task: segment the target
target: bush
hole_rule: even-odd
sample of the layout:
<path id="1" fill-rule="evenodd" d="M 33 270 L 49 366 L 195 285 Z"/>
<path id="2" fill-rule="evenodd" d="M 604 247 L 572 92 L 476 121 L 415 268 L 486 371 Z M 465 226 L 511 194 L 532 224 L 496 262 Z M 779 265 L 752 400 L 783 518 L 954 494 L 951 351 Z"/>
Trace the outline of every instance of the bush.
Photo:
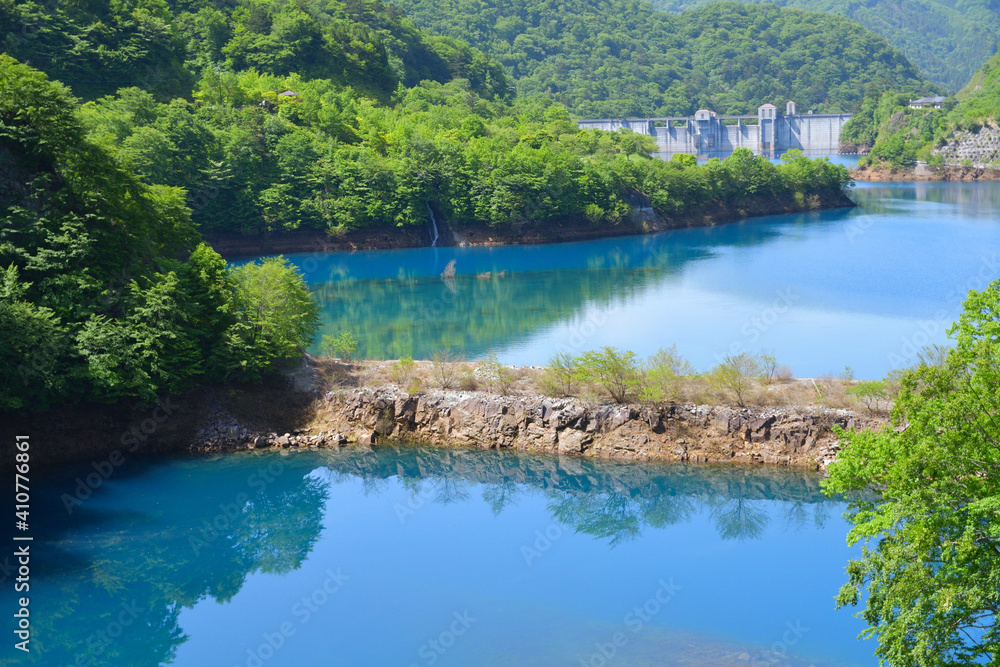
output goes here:
<path id="1" fill-rule="evenodd" d="M 479 364 L 478 370 L 478 374 L 486 383 L 488 390 L 503 395 L 509 395 L 515 379 L 513 372 L 508 366 L 500 363 L 495 353 L 490 353 L 484 361 Z"/>
<path id="2" fill-rule="evenodd" d="M 607 346 L 598 351 L 586 352 L 577 359 L 578 368 L 577 376 L 582 383 L 596 385 L 604 389 L 615 403 L 626 403 L 635 399 L 642 393 L 644 385 L 643 373 L 638 359 L 632 351 L 619 352 L 616 348 Z"/>
<path id="3" fill-rule="evenodd" d="M 650 358 L 646 365 L 643 397 L 647 400 L 656 401 L 676 401 L 680 398 L 681 390 L 681 377 L 694 374 L 694 368 L 688 360 L 678 353 L 675 346 L 661 349 Z"/>
<path id="4" fill-rule="evenodd" d="M 390 378 L 397 384 L 401 386 L 406 386 L 412 381 L 415 371 L 416 365 L 411 356 L 406 356 L 393 363 L 390 369 Z"/>
<path id="5" fill-rule="evenodd" d="M 349 361 L 358 348 L 358 342 L 351 332 L 347 331 L 342 331 L 336 336 L 324 335 L 322 339 L 322 348 L 328 355 L 345 361 Z"/>
<path id="6" fill-rule="evenodd" d="M 761 378 L 762 366 L 758 356 L 743 352 L 738 355 L 728 355 L 723 362 L 712 369 L 706 378 L 711 388 L 729 400 L 733 401 L 740 407 L 745 407 L 756 383 Z"/>
<path id="7" fill-rule="evenodd" d="M 448 351 L 440 351 L 433 355 L 432 360 L 433 376 L 438 385 L 443 389 L 452 389 L 456 387 L 457 383 L 457 375 L 455 365 L 457 359 L 455 355 Z"/>
<path id="8" fill-rule="evenodd" d="M 861 381 L 847 390 L 847 394 L 855 401 L 863 405 L 869 414 L 883 413 L 887 408 L 889 401 L 886 389 L 886 382 L 882 381 Z"/>
<path id="9" fill-rule="evenodd" d="M 548 395 L 562 397 L 575 395 L 578 385 L 578 360 L 567 353 L 558 353 L 550 359 L 548 365 L 543 372 L 540 383 L 542 392 Z"/>

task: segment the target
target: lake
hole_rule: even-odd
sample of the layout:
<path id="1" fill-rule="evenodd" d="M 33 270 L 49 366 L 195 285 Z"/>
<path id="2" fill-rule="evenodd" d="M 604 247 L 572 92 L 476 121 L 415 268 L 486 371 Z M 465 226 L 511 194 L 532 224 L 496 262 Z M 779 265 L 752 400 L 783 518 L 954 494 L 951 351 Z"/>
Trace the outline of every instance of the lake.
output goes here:
<path id="1" fill-rule="evenodd" d="M 852 368 L 857 378 L 879 378 L 894 368 L 912 363 L 922 346 L 947 343 L 945 330 L 956 317 L 969 288 L 981 288 L 1000 273 L 1000 183 L 914 183 L 906 184 L 861 184 L 852 192 L 858 208 L 762 217 L 713 227 L 564 244 L 493 247 L 450 247 L 289 255 L 302 270 L 322 305 L 323 334 L 350 330 L 360 341 L 359 353 L 367 358 L 430 358 L 441 351 L 474 360 L 494 351 L 504 363 L 542 366 L 557 352 L 577 353 L 610 344 L 646 356 L 673 344 L 702 371 L 735 351 L 770 351 L 800 377 L 816 377 Z M 441 278 L 446 266 L 454 260 L 455 279 Z"/>
<path id="2" fill-rule="evenodd" d="M 835 610 L 833 600 L 853 551 L 845 543 L 844 503 L 821 495 L 818 475 L 800 471 L 730 466 L 656 465 L 523 455 L 506 452 L 380 446 L 376 451 L 356 450 L 254 453 L 173 460 L 129 461 L 70 514 L 61 501 L 91 469 L 89 463 L 50 470 L 33 488 L 32 605 L 37 653 L 27 660 L 4 643 L 4 665 L 339 665 L 761 665 L 820 666 L 873 665 L 874 642 L 854 640 L 863 627 L 850 610 Z M 15 608 L 10 585 L 0 591 L 4 608 Z"/>

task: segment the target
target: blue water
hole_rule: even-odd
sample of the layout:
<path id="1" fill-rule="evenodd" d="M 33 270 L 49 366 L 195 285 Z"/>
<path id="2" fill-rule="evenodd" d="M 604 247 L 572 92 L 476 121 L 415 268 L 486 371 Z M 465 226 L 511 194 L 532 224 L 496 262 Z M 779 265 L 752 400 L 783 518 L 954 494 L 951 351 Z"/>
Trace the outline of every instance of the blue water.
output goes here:
<path id="1" fill-rule="evenodd" d="M 322 303 L 323 334 L 351 330 L 360 342 L 360 354 L 369 358 L 428 357 L 444 351 L 474 359 L 493 351 L 506 363 L 541 365 L 557 352 L 577 353 L 609 344 L 645 356 L 673 343 L 702 371 L 732 352 L 768 350 L 800 376 L 819 376 L 851 367 L 858 378 L 875 378 L 914 361 L 923 345 L 948 343 L 945 329 L 956 318 L 969 288 L 981 288 L 1000 275 L 1000 184 L 993 183 L 860 184 L 853 193 L 858 208 L 755 218 L 732 224 L 586 242 L 516 247 L 450 247 L 292 255 Z M 454 260 L 457 277 L 444 280 L 441 272 Z"/>
<path id="2" fill-rule="evenodd" d="M 815 473 L 755 468 L 619 463 L 496 452 L 406 448 L 247 454 L 165 461 L 127 462 L 69 515 L 61 501 L 91 469 L 86 465 L 53 470 L 35 484 L 32 602 L 36 654 L 16 656 L 8 640 L 0 651 L 4 664 L 187 665 L 602 665 L 663 665 L 872 665 L 873 642 L 855 640 L 863 625 L 850 611 L 833 608 L 847 559 L 858 552 L 845 546 L 844 503 L 821 496 Z M 11 586 L 1 587 L 0 606 L 13 610 Z"/>

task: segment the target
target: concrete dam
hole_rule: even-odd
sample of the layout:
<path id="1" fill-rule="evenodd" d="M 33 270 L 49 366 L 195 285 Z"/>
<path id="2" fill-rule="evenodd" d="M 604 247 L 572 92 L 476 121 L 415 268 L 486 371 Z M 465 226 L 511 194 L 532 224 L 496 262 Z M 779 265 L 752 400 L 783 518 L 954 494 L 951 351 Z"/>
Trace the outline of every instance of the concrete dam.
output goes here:
<path id="1" fill-rule="evenodd" d="M 756 116 L 717 116 L 715 112 L 705 109 L 697 111 L 694 117 L 582 120 L 578 122 L 579 129 L 597 129 L 611 132 L 625 129 L 654 138 L 661 154 L 689 154 L 708 157 L 729 155 L 737 148 L 749 148 L 756 154 L 773 157 L 792 149 L 798 149 L 808 154 L 834 154 L 839 152 L 839 140 L 841 129 L 850 118 L 851 114 L 796 114 L 795 102 L 788 102 L 785 114 L 778 114 L 775 105 L 765 104 L 760 107 Z"/>

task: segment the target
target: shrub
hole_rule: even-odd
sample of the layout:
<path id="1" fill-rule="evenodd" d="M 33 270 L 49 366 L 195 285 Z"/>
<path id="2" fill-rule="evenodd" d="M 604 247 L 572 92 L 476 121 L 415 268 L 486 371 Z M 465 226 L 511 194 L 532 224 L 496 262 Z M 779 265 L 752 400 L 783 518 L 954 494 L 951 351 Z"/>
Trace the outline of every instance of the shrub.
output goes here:
<path id="1" fill-rule="evenodd" d="M 607 346 L 598 351 L 586 352 L 577 359 L 578 369 L 577 376 L 581 382 L 599 386 L 605 390 L 615 403 L 626 403 L 636 398 L 643 391 L 643 374 L 637 356 L 631 351 L 619 352 L 616 348 Z"/>
<path id="2" fill-rule="evenodd" d="M 662 348 L 649 358 L 645 371 L 645 377 L 643 397 L 648 400 L 657 401 L 675 401 L 680 398 L 681 390 L 681 377 L 694 374 L 694 368 L 690 362 L 677 352 L 676 345 L 668 348 Z"/>
<path id="3" fill-rule="evenodd" d="M 888 395 L 886 391 L 886 382 L 882 381 L 861 381 L 848 389 L 847 393 L 851 398 L 865 407 L 869 414 L 884 412 L 888 405 Z"/>
<path id="4" fill-rule="evenodd" d="M 328 355 L 345 361 L 349 361 L 358 348 L 358 341 L 350 331 L 342 331 L 336 336 L 324 335 L 322 339 L 322 348 Z"/>
<path id="5" fill-rule="evenodd" d="M 738 355 L 727 355 L 723 362 L 712 369 L 707 377 L 708 384 L 713 390 L 727 399 L 733 401 L 740 407 L 745 407 L 757 380 L 761 378 L 762 368 L 760 361 L 757 356 L 745 352 Z"/>
<path id="6" fill-rule="evenodd" d="M 434 379 L 441 388 L 446 389 L 450 389 L 455 388 L 457 381 L 455 363 L 457 359 L 453 354 L 447 351 L 442 351 L 434 354 L 432 358 L 432 363 Z"/>
<path id="7" fill-rule="evenodd" d="M 478 374 L 486 383 L 488 390 L 503 395 L 509 395 L 515 378 L 512 370 L 507 366 L 500 363 L 495 353 L 490 353 L 484 361 L 480 363 L 478 370 Z"/>
<path id="8" fill-rule="evenodd" d="M 766 384 L 770 384 L 776 377 L 778 365 L 775 356 L 766 352 L 762 352 L 758 357 L 761 368 L 761 374 L 762 378 Z"/>
<path id="9" fill-rule="evenodd" d="M 567 353 L 558 353 L 550 359 L 548 365 L 544 370 L 540 382 L 543 393 L 553 396 L 574 396 L 578 386 L 578 360 Z"/>
<path id="10" fill-rule="evenodd" d="M 396 383 L 401 386 L 405 386 L 409 384 L 413 378 L 416 365 L 411 356 L 406 356 L 393 363 L 390 369 L 390 378 Z"/>
<path id="11" fill-rule="evenodd" d="M 476 391 L 478 388 L 478 383 L 475 374 L 471 368 L 463 367 L 458 379 L 459 388 L 464 391 Z"/>
<path id="12" fill-rule="evenodd" d="M 790 381 L 794 377 L 792 369 L 787 365 L 781 365 L 777 367 L 775 372 L 775 376 L 777 380 L 783 383 Z"/>

